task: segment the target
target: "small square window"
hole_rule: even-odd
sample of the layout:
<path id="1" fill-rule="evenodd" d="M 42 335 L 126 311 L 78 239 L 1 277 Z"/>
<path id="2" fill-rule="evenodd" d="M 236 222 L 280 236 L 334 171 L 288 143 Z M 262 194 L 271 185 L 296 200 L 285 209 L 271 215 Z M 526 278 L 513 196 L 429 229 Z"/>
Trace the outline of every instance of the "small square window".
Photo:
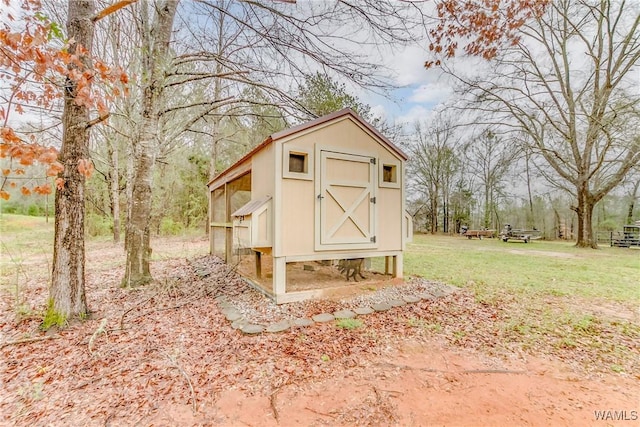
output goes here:
<path id="1" fill-rule="evenodd" d="M 390 165 L 384 164 L 383 167 L 383 182 L 388 183 L 397 183 L 397 169 L 396 165 Z"/>
<path id="2" fill-rule="evenodd" d="M 301 153 L 289 152 L 289 172 L 298 173 L 308 173 L 308 157 L 306 153 Z"/>
<path id="3" fill-rule="evenodd" d="M 283 178 L 302 180 L 313 180 L 314 159 L 314 155 L 313 151 L 309 150 L 305 147 L 300 147 L 288 146 L 288 144 L 284 144 L 282 154 L 282 174 Z"/>

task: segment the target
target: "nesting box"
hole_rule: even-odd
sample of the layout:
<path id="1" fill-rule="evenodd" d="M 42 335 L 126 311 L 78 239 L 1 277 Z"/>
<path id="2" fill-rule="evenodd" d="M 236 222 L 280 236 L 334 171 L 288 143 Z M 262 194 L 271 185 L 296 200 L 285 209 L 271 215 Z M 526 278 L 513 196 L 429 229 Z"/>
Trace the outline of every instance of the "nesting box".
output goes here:
<path id="1" fill-rule="evenodd" d="M 293 295 L 286 290 L 286 263 L 356 258 L 387 257 L 387 264 L 395 277 L 402 277 L 402 256 L 405 244 L 412 232 L 411 218 L 405 211 L 405 185 L 404 174 L 406 154 L 350 109 L 345 109 L 270 136 L 232 166 L 218 175 L 209 183 L 210 199 L 210 235 L 211 253 L 219 255 L 229 262 L 234 253 L 253 251 L 259 263 L 261 254 L 271 255 L 273 281 L 270 293 L 279 303 L 304 298 L 304 294 Z"/>
<path id="2" fill-rule="evenodd" d="M 273 228 L 271 196 L 267 196 L 259 199 L 250 201 L 239 209 L 231 214 L 233 221 L 233 231 L 235 246 L 238 248 L 249 248 L 253 250 L 261 250 L 269 252 L 272 245 Z"/>

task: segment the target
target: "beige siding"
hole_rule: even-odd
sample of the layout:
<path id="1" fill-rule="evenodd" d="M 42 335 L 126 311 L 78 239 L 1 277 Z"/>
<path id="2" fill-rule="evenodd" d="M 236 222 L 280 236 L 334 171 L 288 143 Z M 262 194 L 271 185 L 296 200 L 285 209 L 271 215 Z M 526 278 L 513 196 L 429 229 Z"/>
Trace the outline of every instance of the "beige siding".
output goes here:
<path id="1" fill-rule="evenodd" d="M 314 185 L 312 181 L 302 180 L 284 179 L 282 183 L 282 192 L 281 201 L 283 209 L 281 210 L 282 216 L 282 252 L 285 256 L 296 255 L 305 255 L 314 253 L 314 212 L 316 200 L 314 193 Z"/>
<path id="2" fill-rule="evenodd" d="M 402 249 L 402 210 L 401 189 L 380 188 L 378 191 L 378 239 L 379 244 L 378 250 L 385 251 Z"/>
<path id="3" fill-rule="evenodd" d="M 371 156 L 376 158 L 381 164 L 396 164 L 398 180 L 402 183 L 403 171 L 403 164 L 397 156 L 380 143 L 368 132 L 347 118 L 331 124 L 317 127 L 285 139 L 282 154 L 287 155 L 286 146 L 295 147 L 295 151 L 308 151 L 311 155 L 318 156 L 320 149 Z M 317 202 L 314 181 L 299 179 L 282 178 L 284 172 L 275 170 L 276 179 L 281 180 L 281 200 L 273 202 L 280 204 L 282 232 L 282 243 L 281 254 L 285 256 L 310 255 L 316 252 L 314 246 L 315 209 Z M 402 187 L 398 184 L 397 188 L 380 188 L 378 178 L 379 173 L 376 169 L 375 193 L 377 198 L 376 236 L 377 240 L 377 248 L 358 250 L 362 252 L 393 251 L 402 250 L 402 224 L 404 208 Z M 255 182 L 260 180 L 254 163 L 253 177 Z M 288 166 L 288 159 L 282 159 L 283 168 Z M 311 176 L 315 178 L 317 171 L 312 170 Z M 317 162 L 310 162 L 314 169 Z M 353 171 L 345 170 L 347 175 Z"/>
<path id="4" fill-rule="evenodd" d="M 274 196 L 274 191 L 275 179 L 279 178 L 280 175 L 276 175 L 275 167 L 274 148 L 273 144 L 255 154 L 252 158 L 252 168 L 251 199 L 254 200 L 268 196 Z"/>

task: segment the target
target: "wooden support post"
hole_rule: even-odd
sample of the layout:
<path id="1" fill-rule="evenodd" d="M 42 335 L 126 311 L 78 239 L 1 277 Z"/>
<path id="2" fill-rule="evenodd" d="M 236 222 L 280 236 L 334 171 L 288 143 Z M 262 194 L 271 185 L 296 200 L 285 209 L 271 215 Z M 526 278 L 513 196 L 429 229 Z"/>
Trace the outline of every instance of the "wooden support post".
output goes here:
<path id="1" fill-rule="evenodd" d="M 260 279 L 262 278 L 261 269 L 261 252 L 257 251 L 255 251 L 255 269 L 257 278 Z"/>
<path id="2" fill-rule="evenodd" d="M 227 226 L 225 229 L 225 263 L 232 263 L 233 245 L 233 228 Z M 225 207 L 225 221 L 227 224 L 231 222 L 231 200 L 232 192 L 229 183 L 225 183 L 224 189 Z"/>
<path id="3" fill-rule="evenodd" d="M 390 258 L 389 256 L 385 256 L 385 274 L 390 274 Z"/>
<path id="4" fill-rule="evenodd" d="M 403 278 L 403 254 L 401 253 L 393 257 L 393 276 L 396 278 Z"/>
<path id="5" fill-rule="evenodd" d="M 286 292 L 286 262 L 284 257 L 273 257 L 273 273 L 272 277 L 273 283 L 273 293 L 276 299 L 276 302 L 278 302 L 278 296 L 283 296 Z"/>

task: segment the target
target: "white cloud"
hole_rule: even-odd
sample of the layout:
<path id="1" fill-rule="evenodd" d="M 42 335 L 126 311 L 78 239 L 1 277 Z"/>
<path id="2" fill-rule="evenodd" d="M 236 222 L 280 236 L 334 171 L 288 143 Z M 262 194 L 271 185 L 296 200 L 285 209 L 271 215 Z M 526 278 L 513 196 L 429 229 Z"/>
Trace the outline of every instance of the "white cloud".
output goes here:
<path id="1" fill-rule="evenodd" d="M 437 104 L 446 100 L 452 93 L 452 88 L 447 83 L 429 83 L 418 86 L 418 88 L 414 89 L 411 95 L 408 99 L 411 102 L 416 103 Z"/>
<path id="2" fill-rule="evenodd" d="M 424 63 L 428 56 L 427 51 L 423 48 L 419 46 L 408 46 L 401 51 L 389 56 L 387 61 L 387 65 L 394 73 L 394 79 L 396 84 L 400 86 L 407 86 L 425 83 L 433 79 L 433 71 L 424 69 Z"/>
<path id="3" fill-rule="evenodd" d="M 431 108 L 427 108 L 421 105 L 416 105 L 408 110 L 403 112 L 395 118 L 395 122 L 398 124 L 408 125 L 410 126 L 414 123 L 418 121 L 423 121 L 431 116 L 433 112 Z"/>

